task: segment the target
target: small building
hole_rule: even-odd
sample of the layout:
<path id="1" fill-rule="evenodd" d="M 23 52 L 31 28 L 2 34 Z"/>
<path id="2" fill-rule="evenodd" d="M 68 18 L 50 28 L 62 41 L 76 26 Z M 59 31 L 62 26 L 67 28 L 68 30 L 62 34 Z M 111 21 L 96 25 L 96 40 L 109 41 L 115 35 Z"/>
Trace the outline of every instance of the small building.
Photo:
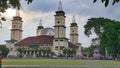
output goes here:
<path id="1" fill-rule="evenodd" d="M 95 48 L 93 52 L 93 58 L 96 59 L 100 59 L 101 54 L 100 56 L 100 50 L 97 48 Z"/>

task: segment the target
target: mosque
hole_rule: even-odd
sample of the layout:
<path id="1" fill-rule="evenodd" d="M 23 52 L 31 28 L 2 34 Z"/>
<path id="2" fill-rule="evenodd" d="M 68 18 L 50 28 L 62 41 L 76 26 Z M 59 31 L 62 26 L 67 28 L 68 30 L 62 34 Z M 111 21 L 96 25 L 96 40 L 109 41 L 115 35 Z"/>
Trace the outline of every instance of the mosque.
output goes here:
<path id="1" fill-rule="evenodd" d="M 68 38 L 66 38 L 66 29 L 67 27 L 65 25 L 66 21 L 65 23 L 65 17 L 66 19 L 65 13 L 62 8 L 62 4 L 60 0 L 59 4 L 57 12 L 56 10 L 54 17 L 55 15 L 55 22 L 54 29 L 52 28 L 45 28 L 42 24 L 42 20 L 40 20 L 39 25 L 36 30 L 36 36 L 30 37 L 29 37 L 22 39 L 22 33 L 23 31 L 22 26 L 23 20 L 22 22 L 22 17 L 20 17 L 19 12 L 19 11 L 16 12 L 16 16 L 14 16 L 12 21 L 11 36 L 11 40 L 6 41 L 6 47 L 8 47 L 10 52 L 9 52 L 8 56 L 19 56 L 27 58 L 28 57 L 50 57 L 54 55 L 58 56 L 71 57 L 77 57 L 75 56 L 80 57 L 81 55 L 81 43 L 78 42 L 78 26 L 75 20 L 75 17 L 73 16 L 72 22 L 70 26 L 70 42 Z"/>

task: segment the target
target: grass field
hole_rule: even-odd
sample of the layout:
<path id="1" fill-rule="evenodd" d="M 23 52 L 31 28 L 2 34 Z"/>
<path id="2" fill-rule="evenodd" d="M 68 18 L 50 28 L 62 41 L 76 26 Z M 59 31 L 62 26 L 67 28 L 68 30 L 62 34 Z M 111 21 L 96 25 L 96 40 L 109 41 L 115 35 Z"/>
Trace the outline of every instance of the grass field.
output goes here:
<path id="1" fill-rule="evenodd" d="M 120 62 L 116 61 L 99 61 L 97 64 L 105 66 L 120 66 Z"/>
<path id="2" fill-rule="evenodd" d="M 59 59 L 4 59 L 2 63 L 4 65 L 85 65 L 85 62 L 83 62 L 75 60 Z"/>
<path id="3" fill-rule="evenodd" d="M 120 62 L 109 60 L 75 60 L 61 59 L 4 59 L 2 63 L 4 65 L 76 65 L 87 66 L 85 65 L 92 66 L 120 66 Z"/>

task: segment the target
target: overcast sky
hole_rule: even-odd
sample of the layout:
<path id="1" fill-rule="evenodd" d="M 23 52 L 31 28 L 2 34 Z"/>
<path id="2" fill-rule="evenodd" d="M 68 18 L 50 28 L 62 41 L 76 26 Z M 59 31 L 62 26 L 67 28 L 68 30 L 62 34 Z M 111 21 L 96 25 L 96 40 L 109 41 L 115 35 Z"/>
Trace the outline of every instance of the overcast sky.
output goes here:
<path id="1" fill-rule="evenodd" d="M 61 0 L 62 2 L 63 10 L 65 11 L 66 15 L 66 22 L 67 30 L 66 34 L 67 38 L 69 38 L 70 28 L 69 29 L 70 24 L 72 21 L 72 16 L 74 15 L 76 19 L 76 23 L 78 23 L 79 29 L 79 43 L 82 43 L 82 46 L 86 47 L 90 46 L 91 42 L 91 38 L 94 38 L 95 36 L 96 35 L 92 35 L 92 36 L 88 38 L 84 33 L 84 26 L 89 18 L 94 17 L 103 17 L 112 19 L 117 20 L 119 20 L 120 16 L 120 9 L 119 11 L 120 4 L 115 4 L 113 7 L 110 3 L 106 9 L 104 6 L 100 1 L 100 0 L 94 4 L 92 0 Z M 55 10 L 56 12 L 58 8 L 58 4 L 60 0 L 33 0 L 33 3 L 29 5 L 26 4 L 26 2 L 22 1 L 22 8 L 24 8 L 20 11 L 20 15 L 23 19 L 23 39 L 27 37 L 34 36 L 36 36 L 36 29 L 39 23 L 39 20 L 42 19 L 43 25 L 45 27 L 49 27 L 53 28 L 55 20 L 54 21 Z M 8 9 L 6 13 L 2 14 L 4 16 L 8 19 L 7 20 L 6 22 L 3 22 L 3 27 L 4 28 L 0 29 L 0 44 L 5 44 L 5 40 L 10 40 L 11 33 L 10 31 L 12 22 L 11 21 L 13 16 L 15 16 L 15 10 L 11 9 Z"/>

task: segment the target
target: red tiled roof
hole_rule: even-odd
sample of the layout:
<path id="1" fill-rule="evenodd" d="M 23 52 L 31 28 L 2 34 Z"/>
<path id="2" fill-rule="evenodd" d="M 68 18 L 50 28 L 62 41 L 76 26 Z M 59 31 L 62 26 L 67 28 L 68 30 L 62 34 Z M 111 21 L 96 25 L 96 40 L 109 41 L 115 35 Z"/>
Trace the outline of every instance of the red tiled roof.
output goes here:
<path id="1" fill-rule="evenodd" d="M 24 39 L 14 45 L 33 45 L 46 44 L 53 44 L 53 41 L 54 37 L 52 36 L 43 35 L 41 36 L 29 37 Z"/>
<path id="2" fill-rule="evenodd" d="M 72 48 L 78 48 L 78 46 L 70 42 L 68 42 L 69 47 Z"/>

